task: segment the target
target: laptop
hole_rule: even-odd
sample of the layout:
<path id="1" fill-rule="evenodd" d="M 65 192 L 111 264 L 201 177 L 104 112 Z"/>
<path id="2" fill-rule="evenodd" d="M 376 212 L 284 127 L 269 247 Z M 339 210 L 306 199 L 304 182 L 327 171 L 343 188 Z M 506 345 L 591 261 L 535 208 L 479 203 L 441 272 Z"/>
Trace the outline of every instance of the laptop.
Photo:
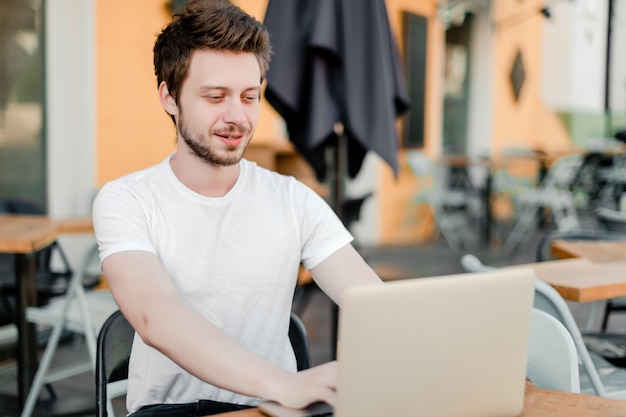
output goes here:
<path id="1" fill-rule="evenodd" d="M 339 369 L 335 417 L 378 417 L 383 416 L 406 417 L 515 417 L 523 411 L 529 326 L 533 302 L 535 273 L 530 268 L 413 279 L 389 282 L 382 286 L 362 286 L 352 288 L 345 294 L 340 312 L 338 351 Z M 273 402 L 264 402 L 259 405 L 261 411 L 272 417 L 303 417 L 314 415 L 309 409 L 299 410 L 290 409 Z M 321 413 L 328 412 L 328 404 L 315 404 Z"/>

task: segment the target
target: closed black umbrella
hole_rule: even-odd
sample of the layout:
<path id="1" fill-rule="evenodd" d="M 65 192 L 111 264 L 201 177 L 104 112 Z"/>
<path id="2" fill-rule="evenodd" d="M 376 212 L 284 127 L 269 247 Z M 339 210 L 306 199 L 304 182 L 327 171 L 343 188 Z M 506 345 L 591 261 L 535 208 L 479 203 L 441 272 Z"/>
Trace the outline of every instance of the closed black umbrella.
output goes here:
<path id="1" fill-rule="evenodd" d="M 399 144 L 395 124 L 396 118 L 408 109 L 408 93 L 405 79 L 389 24 L 384 0 L 269 0 L 264 23 L 270 33 L 274 54 L 268 75 L 265 97 L 285 120 L 290 139 L 299 153 L 310 163 L 319 181 L 327 179 L 326 150 L 330 147 L 339 152 L 344 141 L 347 175 L 354 177 L 359 171 L 366 153 L 371 150 L 381 156 L 397 174 L 398 170 L 397 153 Z M 341 165 L 343 157 L 335 156 L 333 169 L 341 181 L 343 174 Z"/>

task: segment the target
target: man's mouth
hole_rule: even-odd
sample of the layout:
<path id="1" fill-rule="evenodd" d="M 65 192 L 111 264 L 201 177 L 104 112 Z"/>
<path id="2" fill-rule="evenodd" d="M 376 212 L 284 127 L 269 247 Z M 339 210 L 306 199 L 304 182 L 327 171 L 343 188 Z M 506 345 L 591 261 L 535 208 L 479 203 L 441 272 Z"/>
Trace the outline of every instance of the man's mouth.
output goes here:
<path id="1" fill-rule="evenodd" d="M 239 145 L 242 141 L 245 135 L 241 134 L 235 134 L 229 133 L 231 134 L 216 134 L 216 136 L 220 138 L 221 141 L 230 146 L 235 146 Z"/>

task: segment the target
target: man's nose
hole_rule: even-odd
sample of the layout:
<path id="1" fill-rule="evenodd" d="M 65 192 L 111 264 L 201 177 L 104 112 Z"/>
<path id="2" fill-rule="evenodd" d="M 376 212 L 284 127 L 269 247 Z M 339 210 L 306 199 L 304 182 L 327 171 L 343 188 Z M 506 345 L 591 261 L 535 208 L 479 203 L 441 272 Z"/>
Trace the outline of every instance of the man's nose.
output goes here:
<path id="1" fill-rule="evenodd" d="M 227 107 L 224 113 L 224 121 L 228 123 L 243 124 L 246 120 L 244 108 L 243 103 L 239 100 L 231 100 L 227 105 Z"/>

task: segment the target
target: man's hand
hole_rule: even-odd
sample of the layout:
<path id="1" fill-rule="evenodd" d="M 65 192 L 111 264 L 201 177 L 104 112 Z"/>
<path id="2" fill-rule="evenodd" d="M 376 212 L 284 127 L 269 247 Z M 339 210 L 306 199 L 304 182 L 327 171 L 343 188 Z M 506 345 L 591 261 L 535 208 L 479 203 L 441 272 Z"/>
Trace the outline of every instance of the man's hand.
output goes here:
<path id="1" fill-rule="evenodd" d="M 336 361 L 332 361 L 315 367 L 292 374 L 280 382 L 276 400 L 284 406 L 294 408 L 303 408 L 315 402 L 321 401 L 334 405 L 336 396 L 336 392 L 338 365 Z"/>

